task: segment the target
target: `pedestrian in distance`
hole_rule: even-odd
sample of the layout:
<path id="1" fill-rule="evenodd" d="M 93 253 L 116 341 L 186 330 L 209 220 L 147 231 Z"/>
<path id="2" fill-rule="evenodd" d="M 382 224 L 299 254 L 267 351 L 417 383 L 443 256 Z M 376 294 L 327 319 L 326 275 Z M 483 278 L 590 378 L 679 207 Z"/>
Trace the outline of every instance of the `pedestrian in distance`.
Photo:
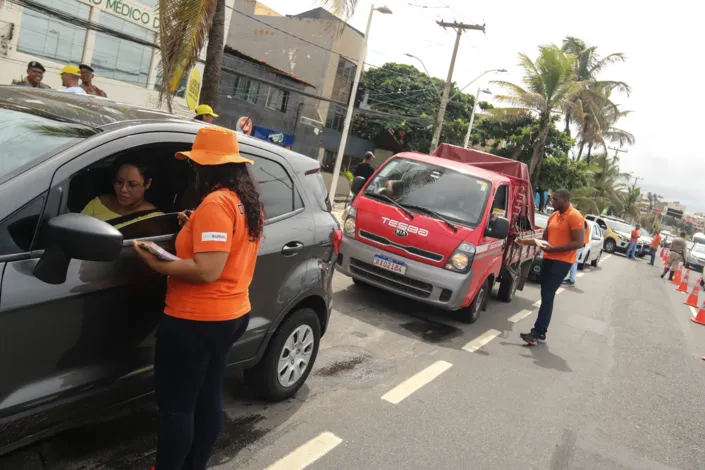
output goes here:
<path id="1" fill-rule="evenodd" d="M 92 95 L 103 97 L 107 97 L 107 95 L 104 91 L 93 84 L 94 73 L 94 69 L 90 66 L 86 64 L 80 64 L 79 67 L 81 79 L 81 87 L 87 94 Z"/>
<path id="2" fill-rule="evenodd" d="M 46 70 L 42 64 L 36 61 L 29 61 L 27 69 L 27 76 L 19 81 L 15 80 L 12 81 L 12 85 L 21 86 L 32 87 L 46 89 L 52 88 L 42 82 L 44 74 Z"/>
<path id="3" fill-rule="evenodd" d="M 683 262 L 686 258 L 687 243 L 685 239 L 686 234 L 685 232 L 681 232 L 679 237 L 672 240 L 669 252 L 667 263 L 660 278 L 664 278 L 666 274 L 669 274 L 669 280 L 672 280 L 674 273 L 678 268 L 681 262 Z"/>
<path id="4" fill-rule="evenodd" d="M 202 121 L 208 123 L 213 123 L 214 119 L 218 117 L 218 115 L 214 113 L 212 107 L 208 105 L 202 104 L 195 108 L 196 115 L 193 120 Z"/>
<path id="5" fill-rule="evenodd" d="M 357 166 L 354 175 L 356 177 L 361 176 L 367 180 L 374 174 L 375 170 L 371 163 L 375 156 L 373 152 L 367 151 L 364 156 L 363 162 Z"/>
<path id="6" fill-rule="evenodd" d="M 549 218 L 546 227 L 543 232 L 543 240 L 548 243 L 543 247 L 544 254 L 540 281 L 541 285 L 541 304 L 535 324 L 530 333 L 521 333 L 520 337 L 530 345 L 546 341 L 546 336 L 553 312 L 553 306 L 556 293 L 571 267 L 577 261 L 577 250 L 585 245 L 585 230 L 584 217 L 570 204 L 570 192 L 566 189 L 560 189 L 553 193 L 551 199 L 554 211 Z"/>
<path id="7" fill-rule="evenodd" d="M 576 261 L 571 267 L 568 277 L 562 283 L 568 287 L 575 287 L 577 276 L 578 264 L 578 260 L 582 255 L 582 254 L 589 243 L 590 232 L 588 226 L 587 221 L 584 220 L 585 240 L 585 245 L 579 249 L 578 248 L 577 254 Z"/>
<path id="8" fill-rule="evenodd" d="M 640 235 L 639 231 L 641 227 L 640 228 L 640 224 L 636 224 L 635 228 L 631 231 L 630 238 L 626 253 L 627 258 L 635 260 L 636 258 L 636 252 Z"/>
<path id="9" fill-rule="evenodd" d="M 61 77 L 62 84 L 65 88 L 65 91 L 72 93 L 85 95 L 86 93 L 84 89 L 79 86 L 79 81 L 81 74 L 80 70 L 77 66 L 71 65 L 66 65 L 59 73 Z"/>
<path id="10" fill-rule="evenodd" d="M 144 243 L 134 242 L 135 250 L 151 269 L 169 277 L 165 302 L 166 306 L 157 331 L 154 367 L 156 401 L 159 407 L 156 470 L 204 470 L 220 431 L 222 416 L 222 392 L 225 373 L 232 345 L 247 331 L 251 308 L 249 292 L 263 230 L 264 217 L 259 194 L 254 180 L 247 166 L 254 162 L 240 155 L 236 134 L 225 128 L 210 126 L 199 129 L 191 151 L 176 153 L 176 159 L 188 159 L 195 173 L 194 186 L 200 203 L 195 210 L 179 213 L 179 220 L 182 227 L 175 240 L 177 261 L 161 261 Z"/>
<path id="11" fill-rule="evenodd" d="M 657 229 L 653 235 L 652 242 L 650 246 L 650 260 L 649 264 L 654 267 L 655 259 L 656 255 L 662 239 L 659 231 Z"/>

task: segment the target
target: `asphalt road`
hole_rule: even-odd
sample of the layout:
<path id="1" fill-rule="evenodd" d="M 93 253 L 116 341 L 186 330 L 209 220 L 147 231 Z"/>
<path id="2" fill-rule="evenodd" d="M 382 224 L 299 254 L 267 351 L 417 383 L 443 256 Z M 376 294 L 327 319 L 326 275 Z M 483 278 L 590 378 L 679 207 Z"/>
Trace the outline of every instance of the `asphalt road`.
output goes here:
<path id="1" fill-rule="evenodd" d="M 213 468 L 246 470 L 427 469 L 702 469 L 705 461 L 705 424 L 702 417 L 705 389 L 705 327 L 689 321 L 692 313 L 673 285 L 659 278 L 660 269 L 616 255 L 604 258 L 598 269 L 589 268 L 579 277 L 576 288 L 567 288 L 558 295 L 547 344 L 527 348 L 517 335 L 533 326 L 539 297 L 538 285 L 529 284 L 510 305 L 493 301 L 475 325 L 463 325 L 448 315 L 370 288 L 358 287 L 339 274 L 335 280 L 335 309 L 314 370 L 306 385 L 294 399 L 276 405 L 256 401 L 235 379 L 228 383 L 225 427 L 213 458 Z M 0 459 L 1 469 L 148 469 L 154 459 L 155 408 L 147 404 L 118 417 L 68 432 Z M 691 289 L 697 275 L 691 274 Z"/>

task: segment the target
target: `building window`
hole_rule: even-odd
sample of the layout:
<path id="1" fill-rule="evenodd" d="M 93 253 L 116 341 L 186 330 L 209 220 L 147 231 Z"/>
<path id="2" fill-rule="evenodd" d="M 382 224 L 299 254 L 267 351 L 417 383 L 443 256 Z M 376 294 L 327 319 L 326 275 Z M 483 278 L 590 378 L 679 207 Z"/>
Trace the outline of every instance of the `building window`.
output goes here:
<path id="1" fill-rule="evenodd" d="M 190 75 L 190 71 L 183 74 L 179 83 L 173 95 L 178 97 L 185 98 L 185 94 L 189 76 Z M 153 88 L 157 91 L 161 91 L 162 89 L 161 85 L 162 81 L 162 74 L 160 69 L 157 73 L 156 80 Z"/>
<path id="2" fill-rule="evenodd" d="M 327 128 L 335 130 L 339 132 L 343 130 L 346 114 L 347 109 L 341 106 L 332 104 L 329 108 L 327 116 L 326 125 Z"/>
<path id="3" fill-rule="evenodd" d="M 237 75 L 235 78 L 234 87 L 234 93 L 235 98 L 252 103 L 256 103 L 260 87 L 260 83 L 249 78 Z"/>
<path id="4" fill-rule="evenodd" d="M 356 70 L 356 66 L 351 62 L 341 57 L 339 61 L 334 84 L 334 89 L 333 98 L 339 101 L 348 102 Z"/>
<path id="5" fill-rule="evenodd" d="M 62 63 L 80 63 L 82 58 L 87 29 L 67 23 L 45 14 L 34 11 L 28 8 L 23 8 L 22 20 L 17 50 L 39 58 L 46 58 Z M 33 0 L 37 3 L 81 19 L 89 20 L 90 6 L 73 0 Z"/>
<path id="6" fill-rule="evenodd" d="M 276 110 L 285 113 L 288 106 L 289 96 L 289 92 L 278 89 L 279 88 L 270 87 L 269 94 L 267 98 L 266 107 L 270 109 Z"/>
<path id="7" fill-rule="evenodd" d="M 147 85 L 154 48 L 127 40 L 118 38 L 101 32 L 96 32 L 96 39 L 92 62 L 92 66 L 98 75 L 142 86 Z M 99 17 L 100 24 L 115 30 L 146 41 L 153 44 L 155 40 L 155 33 L 147 29 L 134 24 L 107 13 L 101 11 Z"/>

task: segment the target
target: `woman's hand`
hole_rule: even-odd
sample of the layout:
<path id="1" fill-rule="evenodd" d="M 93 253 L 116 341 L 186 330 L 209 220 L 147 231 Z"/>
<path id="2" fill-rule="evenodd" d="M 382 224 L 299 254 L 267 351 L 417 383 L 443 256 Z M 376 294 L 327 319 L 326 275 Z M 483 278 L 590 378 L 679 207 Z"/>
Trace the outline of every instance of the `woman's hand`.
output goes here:
<path id="1" fill-rule="evenodd" d="M 159 261 L 157 257 L 149 251 L 140 247 L 138 240 L 133 240 L 133 246 L 138 256 L 150 267 L 154 269 L 155 264 Z"/>
<path id="2" fill-rule="evenodd" d="M 183 227 L 186 224 L 190 217 L 193 211 L 191 210 L 186 210 L 182 212 L 179 212 L 177 215 L 179 225 Z"/>

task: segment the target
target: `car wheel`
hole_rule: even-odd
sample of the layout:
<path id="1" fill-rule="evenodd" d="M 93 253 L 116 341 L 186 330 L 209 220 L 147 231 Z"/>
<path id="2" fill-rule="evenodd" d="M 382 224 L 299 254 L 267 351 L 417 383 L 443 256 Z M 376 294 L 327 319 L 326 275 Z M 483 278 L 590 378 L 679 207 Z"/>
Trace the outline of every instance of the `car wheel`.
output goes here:
<path id="1" fill-rule="evenodd" d="M 255 367 L 245 371 L 245 381 L 264 398 L 271 401 L 281 401 L 294 395 L 305 382 L 315 361 L 319 347 L 321 333 L 319 318 L 315 311 L 309 308 L 302 308 L 291 315 L 282 323 L 272 338 L 263 357 Z"/>
<path id="2" fill-rule="evenodd" d="M 515 295 L 517 289 L 518 281 L 518 277 L 507 274 L 502 280 L 499 285 L 497 296 L 498 299 L 504 302 L 511 302 Z"/>
<path id="3" fill-rule="evenodd" d="M 579 263 L 578 264 L 578 269 L 580 270 L 584 270 L 585 267 L 588 259 L 589 259 L 590 255 L 590 252 L 588 252 L 583 259 L 583 261 Z"/>
<path id="4" fill-rule="evenodd" d="M 616 249 L 616 244 L 614 240 L 610 239 L 609 239 L 605 241 L 604 246 L 604 251 L 606 251 L 609 253 L 614 253 Z"/>
<path id="5" fill-rule="evenodd" d="M 598 266 L 602 253 L 602 251 L 601 250 L 596 258 L 596 259 L 591 262 L 591 266 L 595 268 Z"/>
<path id="6" fill-rule="evenodd" d="M 464 308 L 459 311 L 461 321 L 470 324 L 476 322 L 479 317 L 480 313 L 483 309 L 486 301 L 488 288 L 488 281 L 486 280 L 479 289 L 475 297 L 472 302 L 468 307 Z"/>

